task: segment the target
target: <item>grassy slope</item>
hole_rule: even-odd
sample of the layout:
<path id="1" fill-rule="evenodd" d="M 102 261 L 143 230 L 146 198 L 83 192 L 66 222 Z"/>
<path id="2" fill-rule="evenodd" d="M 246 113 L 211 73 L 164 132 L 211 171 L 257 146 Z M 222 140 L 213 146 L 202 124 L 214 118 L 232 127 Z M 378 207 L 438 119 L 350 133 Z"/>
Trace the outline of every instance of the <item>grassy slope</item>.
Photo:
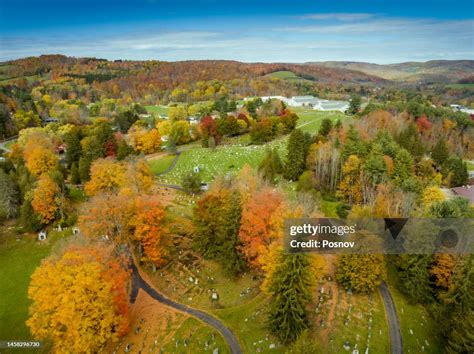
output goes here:
<path id="1" fill-rule="evenodd" d="M 422 352 L 422 346 L 424 346 L 426 352 L 433 353 L 443 353 L 443 344 L 440 337 L 436 322 L 430 316 L 426 308 L 418 304 L 412 304 L 405 295 L 400 292 L 397 287 L 397 279 L 396 271 L 390 265 L 388 275 L 388 282 L 396 307 L 399 319 L 404 349 L 408 353 L 418 353 Z M 424 342 L 427 341 L 428 345 Z"/>
<path id="2" fill-rule="evenodd" d="M 174 160 L 176 156 L 174 155 L 166 155 L 157 159 L 149 160 L 149 164 L 152 172 L 156 175 L 165 172 L 167 168 L 171 165 Z"/>
<path id="3" fill-rule="evenodd" d="M 268 76 L 266 77 L 276 78 L 284 80 L 304 80 L 306 79 L 302 78 L 291 71 L 278 71 L 276 72 L 271 73 L 265 76 Z"/>
<path id="4" fill-rule="evenodd" d="M 147 112 L 152 114 L 167 115 L 168 113 L 168 106 L 156 105 L 152 105 L 148 106 L 144 106 L 147 111 Z"/>
<path id="5" fill-rule="evenodd" d="M 35 235 L 21 235 L 21 241 L 17 241 L 14 233 L 2 226 L 0 232 L 0 289 L 2 289 L 0 300 L 0 338 L 17 339 L 26 340 L 32 338 L 25 323 L 28 317 L 28 308 L 30 304 L 27 295 L 27 291 L 31 275 L 42 259 L 46 257 L 50 254 L 52 245 L 62 236 L 58 233 L 54 234 L 50 233 L 47 241 L 43 242 L 38 242 Z"/>

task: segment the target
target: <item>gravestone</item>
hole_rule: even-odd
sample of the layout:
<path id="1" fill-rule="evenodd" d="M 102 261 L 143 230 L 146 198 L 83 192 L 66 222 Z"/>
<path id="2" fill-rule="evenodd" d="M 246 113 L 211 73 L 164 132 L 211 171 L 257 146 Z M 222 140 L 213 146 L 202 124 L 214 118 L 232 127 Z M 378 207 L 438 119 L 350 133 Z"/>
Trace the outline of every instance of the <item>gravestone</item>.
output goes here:
<path id="1" fill-rule="evenodd" d="M 43 230 L 39 232 L 38 235 L 38 239 L 39 241 L 43 241 L 46 240 L 47 234 L 45 230 Z"/>

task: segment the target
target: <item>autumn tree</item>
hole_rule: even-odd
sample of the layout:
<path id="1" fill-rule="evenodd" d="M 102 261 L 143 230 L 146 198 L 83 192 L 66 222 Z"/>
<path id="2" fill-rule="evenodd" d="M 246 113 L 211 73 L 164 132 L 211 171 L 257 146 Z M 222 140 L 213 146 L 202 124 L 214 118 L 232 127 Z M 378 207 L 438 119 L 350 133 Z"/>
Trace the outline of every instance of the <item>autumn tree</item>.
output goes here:
<path id="1" fill-rule="evenodd" d="M 439 288 L 446 290 L 450 289 L 452 276 L 456 265 L 456 261 L 453 255 L 449 254 L 437 254 L 433 256 L 433 261 L 430 268 L 430 273 L 434 279 L 434 284 Z"/>
<path id="2" fill-rule="evenodd" d="M 270 291 L 272 295 L 269 312 L 269 322 L 270 330 L 277 335 L 281 342 L 287 344 L 294 341 L 309 325 L 306 307 L 311 299 L 311 287 L 310 262 L 308 256 L 303 254 L 292 254 L 290 255 L 281 255 L 277 261 L 278 265 L 274 274 Z"/>
<path id="3" fill-rule="evenodd" d="M 150 154 L 156 152 L 160 150 L 162 141 L 157 129 L 146 130 L 145 128 L 133 126 L 129 131 L 128 135 L 131 141 L 131 144 L 137 152 L 140 152 L 146 154 Z"/>
<path id="4" fill-rule="evenodd" d="M 87 202 L 82 205 L 79 217 L 79 226 L 85 235 L 93 239 L 97 239 L 103 237 L 119 242 L 123 242 L 127 240 L 131 227 L 131 220 L 133 216 L 133 202 L 128 195 L 120 195 L 108 193 L 101 193 L 95 195 Z"/>
<path id="5" fill-rule="evenodd" d="M 99 159 L 94 161 L 90 170 L 90 180 L 85 185 L 85 191 L 87 195 L 92 196 L 104 191 L 115 191 L 123 185 L 125 181 L 125 167 L 120 163 L 110 159 Z"/>
<path id="6" fill-rule="evenodd" d="M 30 173 L 37 177 L 55 168 L 58 163 L 58 159 L 54 152 L 49 148 L 39 145 L 33 147 L 29 143 L 25 148 L 24 153 L 25 163 Z"/>
<path id="7" fill-rule="evenodd" d="M 239 249 L 248 264 L 254 267 L 259 267 L 262 261 L 259 259 L 265 250 L 275 238 L 275 234 L 277 226 L 276 222 L 278 222 L 277 218 L 281 216 L 282 196 L 268 187 L 265 187 L 258 191 L 254 191 L 251 196 L 245 199 L 242 206 L 242 215 L 240 224 L 239 235 L 240 244 Z"/>
<path id="8" fill-rule="evenodd" d="M 156 271 L 156 267 L 163 264 L 166 253 L 166 242 L 165 213 L 164 209 L 156 200 L 151 197 L 142 197 L 136 199 L 135 206 L 135 215 L 132 220 L 132 224 L 135 228 L 133 235 L 133 239 L 139 243 L 142 256 L 141 261 L 147 262 L 151 263 L 154 271 Z"/>
<path id="9" fill-rule="evenodd" d="M 350 155 L 344 164 L 343 163 L 342 172 L 343 176 L 341 181 L 339 184 L 337 194 L 338 195 L 351 204 L 360 204 L 362 201 L 362 193 L 361 170 L 361 162 L 360 158 L 355 155 Z"/>
<path id="10" fill-rule="evenodd" d="M 373 254 L 362 255 L 356 254 L 349 254 L 347 255 L 341 255 L 337 264 L 336 279 L 339 283 L 347 289 L 351 289 L 356 292 L 366 293 L 374 291 L 380 284 L 384 278 L 386 272 L 385 267 L 385 263 L 383 255 Z"/>
<path id="11" fill-rule="evenodd" d="M 65 348 L 74 352 L 100 352 L 108 341 L 116 341 L 128 331 L 128 317 L 127 284 L 129 277 L 127 271 L 123 269 L 114 257 L 111 249 L 99 249 L 88 247 L 67 249 L 62 255 L 57 258 L 52 257 L 43 262 L 33 273 L 28 291 L 28 295 L 32 302 L 30 309 L 30 316 L 27 323 L 34 338 L 42 340 L 51 339 L 55 350 L 61 351 Z"/>
<path id="12" fill-rule="evenodd" d="M 60 207 L 64 205 L 64 198 L 59 187 L 49 175 L 45 174 L 39 178 L 36 187 L 33 192 L 33 197 L 31 203 L 33 210 L 40 216 L 43 223 L 48 224 L 54 220 L 60 210 Z"/>

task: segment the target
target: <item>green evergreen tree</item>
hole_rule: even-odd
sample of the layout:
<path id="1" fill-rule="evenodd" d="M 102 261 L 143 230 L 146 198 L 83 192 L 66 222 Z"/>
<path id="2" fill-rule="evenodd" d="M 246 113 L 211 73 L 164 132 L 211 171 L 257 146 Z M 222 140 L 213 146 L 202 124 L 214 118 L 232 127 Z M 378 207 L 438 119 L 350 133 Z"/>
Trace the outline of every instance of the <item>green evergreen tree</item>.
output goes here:
<path id="1" fill-rule="evenodd" d="M 300 334 L 308 327 L 308 316 L 306 307 L 311 299 L 310 262 L 307 255 L 301 254 L 291 254 L 287 255 L 281 255 L 273 277 L 270 289 L 272 296 L 269 313 L 269 322 L 271 331 L 277 335 L 281 341 L 285 344 L 295 341 Z"/>
<path id="2" fill-rule="evenodd" d="M 392 178 L 394 179 L 396 183 L 400 184 L 412 176 L 413 173 L 414 163 L 413 159 L 410 153 L 406 150 L 402 148 L 398 151 L 394 160 L 394 169 L 392 174 Z"/>
<path id="3" fill-rule="evenodd" d="M 431 255 L 403 255 L 399 257 L 398 266 L 400 283 L 400 291 L 407 295 L 416 303 L 425 303 L 433 301 L 433 293 L 430 273 L 429 271 L 432 261 Z"/>
<path id="4" fill-rule="evenodd" d="M 453 187 L 461 186 L 467 184 L 469 177 L 468 171 L 467 169 L 467 165 L 461 158 L 457 157 L 452 157 L 454 158 L 449 159 L 448 163 L 449 167 L 449 176 L 450 186 Z"/>
<path id="5" fill-rule="evenodd" d="M 241 214 L 242 212 L 239 192 L 223 187 L 219 190 L 214 190 L 209 192 L 199 200 L 194 210 L 194 222 L 196 234 L 194 241 L 194 245 L 206 258 L 219 260 L 223 265 L 231 274 L 238 274 L 244 268 L 244 263 L 237 249 L 239 243 L 238 234 L 240 227 Z"/>
<path id="6" fill-rule="evenodd" d="M 381 183 L 387 174 L 387 167 L 383 157 L 384 157 L 383 153 L 382 148 L 379 144 L 375 143 L 372 147 L 371 151 L 368 156 L 364 166 L 364 169 L 374 186 Z"/>
<path id="7" fill-rule="evenodd" d="M 361 105 L 361 98 L 358 96 L 354 94 L 351 96 L 350 103 L 350 104 L 347 112 L 350 114 L 356 114 L 360 111 Z"/>
<path id="8" fill-rule="evenodd" d="M 444 138 L 440 138 L 432 150 L 431 155 L 431 156 L 434 161 L 439 168 L 441 168 L 449 158 L 449 150 L 446 142 Z"/>
<path id="9" fill-rule="evenodd" d="M 350 125 L 347 132 L 346 141 L 342 152 L 342 156 L 345 160 L 351 155 L 355 155 L 359 157 L 364 157 L 368 151 L 366 146 L 360 137 L 358 132 L 354 126 Z"/>
<path id="10" fill-rule="evenodd" d="M 327 118 L 322 120 L 321 126 L 319 130 L 319 135 L 326 137 L 331 131 L 333 127 L 332 121 L 329 119 Z"/>
<path id="11" fill-rule="evenodd" d="M 20 221 L 23 226 L 27 231 L 31 231 L 33 232 L 41 230 L 43 226 L 39 216 L 35 213 L 31 205 L 31 201 L 29 197 L 24 199 L 24 200 L 20 208 Z"/>
<path id="12" fill-rule="evenodd" d="M 184 177 L 181 184 L 183 188 L 187 193 L 192 194 L 196 194 L 200 192 L 201 190 L 201 179 L 198 173 L 191 172 Z"/>
<path id="13" fill-rule="evenodd" d="M 4 172 L 4 170 L 0 168 L 0 219 L 5 218 L 12 218 L 17 216 L 17 214 L 20 202 L 20 197 L 19 188 L 16 182 L 12 176 Z"/>
<path id="14" fill-rule="evenodd" d="M 278 153 L 275 149 L 267 149 L 266 154 L 264 158 L 260 164 L 258 168 L 259 173 L 262 175 L 263 179 L 273 184 L 277 175 L 281 173 L 283 169 L 282 162 Z"/>
<path id="15" fill-rule="evenodd" d="M 73 163 L 78 163 L 82 153 L 81 141 L 82 137 L 81 130 L 78 128 L 74 128 L 70 133 L 66 135 L 65 139 L 65 143 L 67 147 L 66 152 L 66 164 L 69 169 Z"/>
<path id="16" fill-rule="evenodd" d="M 90 176 L 91 158 L 88 156 L 84 156 L 80 158 L 78 166 L 79 173 L 82 184 L 83 183 L 87 182 L 90 178 Z"/>
<path id="17" fill-rule="evenodd" d="M 73 163 L 71 167 L 71 171 L 70 176 L 71 183 L 75 185 L 80 184 L 80 180 L 81 181 L 78 167 L 76 163 Z"/>
<path id="18" fill-rule="evenodd" d="M 448 344 L 446 350 L 447 353 L 474 353 L 474 255 L 466 255 L 464 259 L 458 263 L 455 269 L 453 277 L 453 285 L 444 298 L 446 305 L 444 310 L 445 318 L 449 319 L 445 328 L 446 336 L 447 334 Z"/>
<path id="19" fill-rule="evenodd" d="M 286 179 L 296 181 L 303 172 L 305 168 L 306 152 L 307 147 L 305 141 L 306 138 L 302 131 L 298 129 L 292 131 L 289 137 L 287 147 L 288 152 L 283 172 L 283 174 Z"/>
<path id="20" fill-rule="evenodd" d="M 398 137 L 398 142 L 401 147 L 405 149 L 417 160 L 421 158 L 424 154 L 425 150 L 424 146 L 417 129 L 416 125 L 412 122 L 406 129 L 402 131 Z"/>

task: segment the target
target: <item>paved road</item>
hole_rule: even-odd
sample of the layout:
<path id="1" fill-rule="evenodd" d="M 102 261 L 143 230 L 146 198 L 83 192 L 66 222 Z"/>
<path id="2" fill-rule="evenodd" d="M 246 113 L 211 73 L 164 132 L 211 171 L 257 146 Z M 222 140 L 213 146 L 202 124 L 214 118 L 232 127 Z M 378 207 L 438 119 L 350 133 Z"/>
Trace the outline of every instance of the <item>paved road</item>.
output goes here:
<path id="1" fill-rule="evenodd" d="M 175 166 L 176 165 L 179 158 L 181 154 L 180 150 L 179 152 L 176 152 L 175 157 L 170 166 L 163 172 L 157 175 L 160 176 L 161 176 L 169 173 Z"/>
<path id="2" fill-rule="evenodd" d="M 403 346 L 400 328 L 397 314 L 395 305 L 389 289 L 386 283 L 382 282 L 380 289 L 385 307 L 386 312 L 388 320 L 390 337 L 391 347 L 391 354 L 403 354 Z"/>
<path id="3" fill-rule="evenodd" d="M 237 339 L 228 327 L 227 327 L 220 321 L 207 313 L 195 309 L 174 301 L 162 295 L 142 278 L 136 266 L 132 263 L 131 267 L 132 269 L 132 281 L 131 302 L 134 303 L 138 294 L 138 291 L 141 289 L 151 296 L 152 298 L 165 305 L 173 308 L 177 310 L 191 315 L 195 317 L 219 331 L 227 342 L 233 354 L 241 354 L 242 350 Z"/>
<path id="4" fill-rule="evenodd" d="M 173 184 L 158 183 L 156 183 L 160 186 L 173 189 L 177 190 L 184 191 L 184 188 L 182 186 Z"/>
<path id="5" fill-rule="evenodd" d="M 0 149 L 6 150 L 7 152 L 11 150 L 5 145 L 9 142 L 16 140 L 18 137 L 19 136 L 16 136 L 0 141 Z"/>

